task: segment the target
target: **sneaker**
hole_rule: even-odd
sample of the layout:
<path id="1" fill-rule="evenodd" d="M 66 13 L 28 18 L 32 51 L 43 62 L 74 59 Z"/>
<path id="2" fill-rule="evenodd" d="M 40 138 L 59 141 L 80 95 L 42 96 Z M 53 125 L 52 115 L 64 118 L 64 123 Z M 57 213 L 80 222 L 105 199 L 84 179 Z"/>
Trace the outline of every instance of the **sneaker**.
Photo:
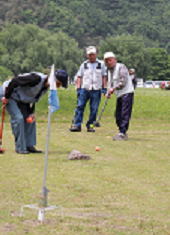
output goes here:
<path id="1" fill-rule="evenodd" d="M 27 147 L 27 151 L 30 153 L 42 153 L 42 151 L 41 150 L 37 150 L 34 146 L 29 146 L 31 147 Z"/>
<path id="2" fill-rule="evenodd" d="M 94 126 L 93 125 L 89 125 L 91 126 L 87 127 L 87 132 L 95 132 Z"/>
<path id="3" fill-rule="evenodd" d="M 16 153 L 21 154 L 29 154 L 29 151 L 23 150 L 16 150 Z"/>
<path id="4" fill-rule="evenodd" d="M 123 140 L 128 140 L 128 138 L 127 134 L 119 133 L 113 137 L 114 142 L 116 140 L 120 141 Z"/>
<path id="5" fill-rule="evenodd" d="M 81 132 L 81 127 L 79 126 L 74 125 L 70 127 L 72 128 L 68 129 L 72 132 Z"/>

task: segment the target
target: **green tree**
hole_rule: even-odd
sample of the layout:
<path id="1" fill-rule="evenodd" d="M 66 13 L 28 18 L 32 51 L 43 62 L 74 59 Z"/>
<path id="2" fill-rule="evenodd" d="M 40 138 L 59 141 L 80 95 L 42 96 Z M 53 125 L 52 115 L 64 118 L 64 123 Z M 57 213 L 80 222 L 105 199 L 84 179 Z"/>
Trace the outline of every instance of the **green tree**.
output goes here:
<path id="1" fill-rule="evenodd" d="M 147 51 L 147 61 L 149 65 L 149 72 L 147 76 L 147 79 L 150 80 L 164 80 L 168 79 L 169 70 L 168 66 L 169 68 L 168 62 L 169 64 L 169 58 L 168 54 L 166 50 L 162 48 L 149 48 L 145 51 Z"/>
<path id="2" fill-rule="evenodd" d="M 74 75 L 79 65 L 81 59 L 82 51 L 78 48 L 78 44 L 75 40 L 71 38 L 66 34 L 61 32 L 57 33 L 50 33 L 49 31 L 41 29 L 34 25 L 24 25 L 8 24 L 3 29 L 0 34 L 0 55 L 1 53 L 0 61 L 0 65 L 1 65 L 7 68 L 15 74 L 32 71 L 33 70 L 42 70 L 51 64 L 55 63 L 57 68 L 62 68 L 67 70 L 70 76 Z"/>
<path id="3" fill-rule="evenodd" d="M 79 45 L 83 47 L 90 44 L 98 44 L 100 40 L 110 35 L 116 36 L 124 34 L 136 34 L 147 38 L 154 43 L 158 43 L 160 47 L 165 48 L 170 40 L 170 0 L 145 0 L 141 1 L 129 0 L 108 0 L 104 1 L 100 0 L 71 0 L 73 1 L 65 0 L 28 0 L 30 1 L 17 0 L 1 1 L 0 8 L 1 15 L 0 16 L 0 26 L 7 22 L 20 24 L 24 23 L 28 24 L 29 23 L 37 25 L 42 28 L 47 29 L 53 32 L 57 32 L 61 31 L 64 32 L 78 41 Z"/>
<path id="4" fill-rule="evenodd" d="M 168 55 L 168 61 L 167 70 L 166 77 L 169 81 L 170 79 L 170 55 Z"/>
<path id="5" fill-rule="evenodd" d="M 12 72 L 5 67 L 1 66 L 0 67 L 0 83 L 1 83 L 8 79 L 8 78 L 12 76 Z"/>
<path id="6" fill-rule="evenodd" d="M 131 67 L 136 69 L 137 73 L 139 77 L 145 77 L 146 75 L 146 69 L 147 65 L 145 62 L 146 53 L 145 52 L 145 47 L 143 38 L 139 36 L 125 35 L 119 35 L 121 36 L 112 37 L 110 36 L 100 42 L 100 55 L 102 55 L 107 51 L 112 51 L 116 54 L 118 61 L 120 61 L 125 64 L 129 68 Z"/>
<path id="7" fill-rule="evenodd" d="M 81 51 L 78 47 L 78 43 L 73 39 L 69 37 L 69 36 L 62 32 L 60 32 L 49 36 L 46 40 L 49 46 L 49 52 L 51 59 L 51 61 L 54 61 L 58 68 L 62 68 L 67 70 L 70 76 L 73 77 L 75 74 L 81 62 L 82 58 L 82 49 Z"/>

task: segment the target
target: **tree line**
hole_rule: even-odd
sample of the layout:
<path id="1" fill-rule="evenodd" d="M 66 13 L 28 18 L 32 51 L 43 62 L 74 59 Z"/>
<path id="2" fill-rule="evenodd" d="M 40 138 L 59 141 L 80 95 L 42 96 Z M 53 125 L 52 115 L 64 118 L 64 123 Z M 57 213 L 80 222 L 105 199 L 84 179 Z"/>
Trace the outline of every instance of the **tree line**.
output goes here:
<path id="1" fill-rule="evenodd" d="M 99 57 L 102 58 L 103 53 L 108 50 L 113 50 L 118 57 L 118 60 L 123 62 L 129 67 L 135 67 L 138 77 L 142 77 L 145 79 L 156 79 L 161 80 L 170 79 L 170 60 L 169 56 L 170 52 L 170 0 L 145 0 L 141 1 L 131 0 L 65 0 L 31 0 L 27 1 L 19 0 L 10 0 L 6 1 L 0 0 L 0 30 L 0 81 L 4 80 L 9 76 L 14 76 L 19 73 L 33 70 L 37 70 L 41 71 L 53 62 L 59 68 L 66 69 L 72 79 L 80 64 L 84 59 L 84 48 L 89 45 L 94 45 L 98 47 L 99 51 Z"/>
<path id="2" fill-rule="evenodd" d="M 150 41 L 154 44 L 164 48 L 170 52 L 170 0 L 144 0 L 140 1 L 134 0 L 73 0 L 31 0 L 27 1 L 19 0 L 10 0 L 6 1 L 0 0 L 0 25 L 2 25 L 6 22 L 13 23 L 35 24 L 42 28 L 46 29 L 53 32 L 57 32 L 61 31 L 64 32 L 75 39 L 79 43 L 80 47 L 86 46 L 94 43 L 98 44 L 100 40 L 105 38 L 110 35 L 116 36 L 124 34 L 129 34 L 142 35 L 146 40 Z"/>
<path id="3" fill-rule="evenodd" d="M 53 33 L 47 30 L 42 29 L 36 25 L 28 24 L 23 25 L 15 24 L 6 24 L 0 32 L 0 80 L 2 81 L 6 80 L 9 76 L 15 76 L 20 73 L 34 71 L 43 71 L 51 64 L 55 63 L 56 67 L 67 70 L 70 77 L 73 78 L 80 64 L 85 58 L 85 50 L 79 46 L 78 42 L 64 32 Z M 145 79 L 152 79 L 161 80 L 170 79 L 170 56 L 165 48 L 153 47 L 148 47 L 142 36 L 130 35 L 123 34 L 119 36 L 109 36 L 104 39 L 101 39 L 98 45 L 99 57 L 101 60 L 105 51 L 112 51 L 116 54 L 119 61 L 126 64 L 129 68 L 132 67 L 136 69 L 138 77 L 142 77 Z"/>

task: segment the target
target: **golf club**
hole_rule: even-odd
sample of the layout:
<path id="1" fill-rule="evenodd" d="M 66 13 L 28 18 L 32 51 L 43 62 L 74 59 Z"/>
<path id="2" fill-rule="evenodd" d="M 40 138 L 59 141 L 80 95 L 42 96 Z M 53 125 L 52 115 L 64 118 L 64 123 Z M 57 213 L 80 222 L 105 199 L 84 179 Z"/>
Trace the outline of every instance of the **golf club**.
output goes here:
<path id="1" fill-rule="evenodd" d="M 71 124 L 70 128 L 74 125 L 75 121 L 76 109 L 77 108 L 75 108 L 72 120 L 71 119 Z"/>
<path id="2" fill-rule="evenodd" d="M 102 108 L 100 113 L 97 118 L 97 119 L 94 123 L 95 128 L 96 127 L 100 127 L 101 126 L 100 123 L 101 118 L 105 109 L 107 104 L 110 97 L 107 96 L 107 97 Z"/>
<path id="3" fill-rule="evenodd" d="M 2 143 L 3 131 L 5 116 L 5 109 L 6 105 L 4 104 L 2 104 L 1 120 L 0 133 L 0 154 L 4 153 L 5 150 L 2 148 Z"/>
<path id="4" fill-rule="evenodd" d="M 75 122 L 76 112 L 78 104 L 78 95 L 77 93 L 76 106 L 74 110 L 74 112 L 71 122 L 71 126 L 70 129 L 74 124 Z"/>

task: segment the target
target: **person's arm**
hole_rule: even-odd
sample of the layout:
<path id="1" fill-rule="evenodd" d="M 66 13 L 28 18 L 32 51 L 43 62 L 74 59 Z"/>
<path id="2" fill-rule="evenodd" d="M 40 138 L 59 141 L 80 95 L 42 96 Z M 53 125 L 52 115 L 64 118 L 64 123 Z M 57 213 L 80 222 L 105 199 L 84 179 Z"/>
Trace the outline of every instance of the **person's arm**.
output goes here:
<path id="1" fill-rule="evenodd" d="M 81 88 L 81 84 L 82 78 L 79 76 L 78 75 L 76 82 L 76 87 L 77 89 Z"/>
<path id="2" fill-rule="evenodd" d="M 107 78 L 108 77 L 104 76 L 102 78 L 102 94 L 106 95 L 107 91 Z"/>
<path id="3" fill-rule="evenodd" d="M 102 74 L 102 94 L 106 95 L 107 91 L 107 82 L 108 84 L 107 75 L 107 69 L 104 63 L 102 65 L 102 72 L 101 70 Z"/>
<path id="4" fill-rule="evenodd" d="M 107 88 L 107 76 L 103 76 L 102 79 L 102 86 L 103 88 Z"/>
<path id="5" fill-rule="evenodd" d="M 81 64 L 81 65 L 77 73 L 76 78 L 76 82 L 75 86 L 76 84 L 76 89 L 80 89 L 82 84 L 82 79 L 84 71 L 84 67 L 82 66 L 85 64 Z"/>
<path id="6" fill-rule="evenodd" d="M 126 84 L 128 77 L 129 76 L 128 71 L 125 65 L 122 65 L 119 70 L 119 75 L 120 77 L 119 82 L 115 87 L 111 87 L 108 92 L 109 97 L 113 92 L 114 94 L 115 90 L 119 90 L 123 88 Z"/>
<path id="7" fill-rule="evenodd" d="M 135 74 L 134 76 L 133 83 L 134 85 L 134 89 L 136 89 L 137 85 L 137 78 Z"/>
<path id="8" fill-rule="evenodd" d="M 33 73 L 26 75 L 20 75 L 17 77 L 12 79 L 7 88 L 6 89 L 5 94 L 5 98 L 8 99 L 9 99 L 14 89 L 15 88 L 19 86 L 28 86 L 32 87 L 36 85 L 41 81 L 41 77 L 37 74 Z"/>
<path id="9" fill-rule="evenodd" d="M 125 65 L 123 65 L 120 67 L 119 74 L 120 78 L 119 82 L 115 88 L 115 89 L 119 90 L 123 88 L 126 84 L 128 77 L 129 76 L 128 71 Z"/>

